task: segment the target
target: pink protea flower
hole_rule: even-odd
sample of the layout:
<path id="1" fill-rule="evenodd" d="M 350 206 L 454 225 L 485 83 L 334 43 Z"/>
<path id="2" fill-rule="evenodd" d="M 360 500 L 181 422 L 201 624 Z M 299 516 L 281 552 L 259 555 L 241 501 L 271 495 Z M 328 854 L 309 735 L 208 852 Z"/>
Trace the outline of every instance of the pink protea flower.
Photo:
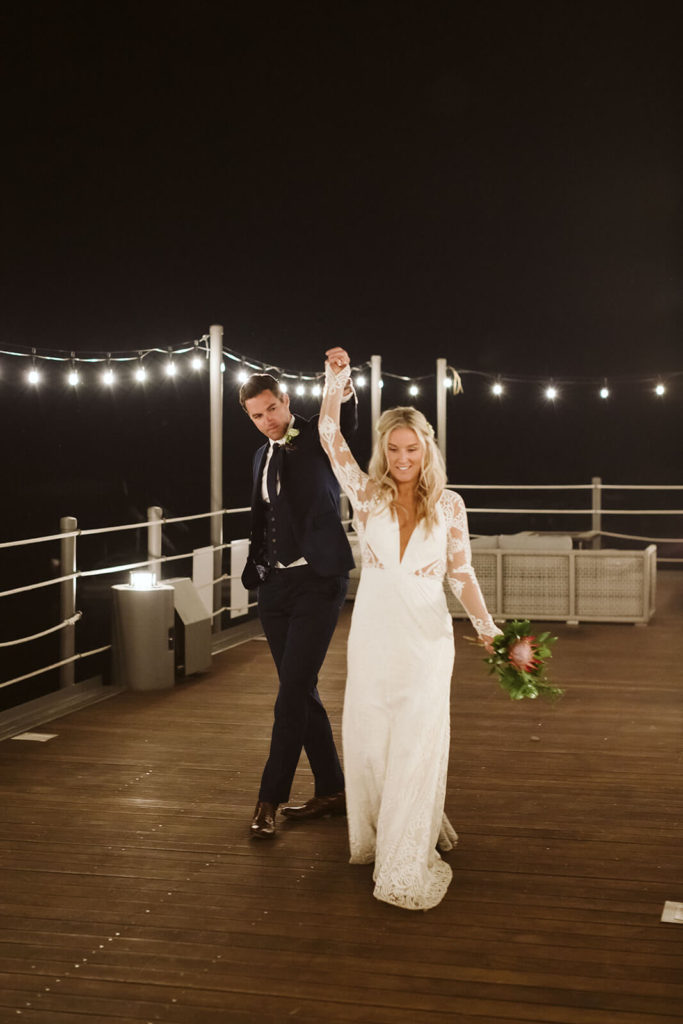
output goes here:
<path id="1" fill-rule="evenodd" d="M 535 636 L 528 636 L 514 641 L 508 648 L 508 659 L 515 668 L 521 671 L 531 672 L 539 666 L 540 662 L 536 657 L 537 648 Z"/>

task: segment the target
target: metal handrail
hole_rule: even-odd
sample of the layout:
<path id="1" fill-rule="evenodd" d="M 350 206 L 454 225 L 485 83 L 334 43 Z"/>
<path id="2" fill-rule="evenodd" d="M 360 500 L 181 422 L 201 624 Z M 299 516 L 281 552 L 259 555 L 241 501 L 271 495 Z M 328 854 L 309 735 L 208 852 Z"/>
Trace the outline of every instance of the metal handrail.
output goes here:
<path id="1" fill-rule="evenodd" d="M 57 661 L 0 683 L 0 689 L 35 677 L 55 669 L 60 669 L 60 686 L 71 686 L 74 682 L 74 664 L 78 660 L 110 650 L 112 645 L 105 645 L 87 652 L 75 652 L 75 625 L 82 617 L 82 612 L 75 609 L 76 580 L 103 575 L 110 575 L 191 558 L 193 550 L 173 555 L 161 555 L 161 530 L 162 526 L 249 512 L 250 507 L 241 507 L 185 516 L 163 517 L 160 508 L 153 507 L 148 510 L 148 518 L 141 522 L 89 529 L 78 529 L 76 520 L 68 517 L 61 521 L 66 528 L 58 533 L 0 543 L 0 549 L 17 548 L 59 540 L 61 545 L 61 564 L 73 566 L 74 571 L 49 579 L 0 591 L 0 597 L 9 597 L 60 584 L 61 621 L 30 636 L 26 636 L 3 642 L 0 647 L 16 646 L 59 633 L 62 657 Z M 146 527 L 148 533 L 147 558 L 143 561 L 132 562 L 88 570 L 76 569 L 76 539 L 80 537 L 102 535 Z M 224 611 L 237 610 L 228 605 L 214 611 L 211 616 L 216 621 Z M 209 546 L 218 553 L 231 548 L 232 542 Z M 233 578 L 227 574 L 222 574 L 214 583 Z"/>
<path id="2" fill-rule="evenodd" d="M 468 513 L 497 514 L 509 514 L 564 515 L 592 515 L 593 509 L 548 509 L 526 508 L 480 508 L 468 506 Z M 683 515 L 683 509 L 668 510 L 654 509 L 622 510 L 600 509 L 601 515 Z"/>
<path id="3" fill-rule="evenodd" d="M 148 530 L 148 551 L 146 560 L 87 570 L 77 570 L 60 576 L 0 592 L 0 599 L 59 584 L 69 592 L 70 603 L 62 603 L 62 622 L 33 635 L 2 643 L 2 647 L 14 646 L 58 632 L 74 641 L 74 627 L 81 613 L 75 614 L 75 586 L 77 580 L 100 575 L 113 574 L 192 557 L 192 551 L 174 555 L 161 555 L 161 530 L 162 526 L 250 512 L 249 506 L 184 516 L 163 517 L 159 508 L 148 509 L 148 519 L 141 522 L 89 529 L 68 529 L 54 534 L 0 543 L 0 550 L 59 540 L 62 545 L 70 543 L 75 567 L 75 538 L 100 535 L 144 528 Z M 602 516 L 640 516 L 683 515 L 683 509 L 603 509 L 599 494 L 604 490 L 641 491 L 683 491 L 683 485 L 636 485 L 604 484 L 598 477 L 590 484 L 572 484 L 560 485 L 538 484 L 511 485 L 505 484 L 460 484 L 447 486 L 460 490 L 592 491 L 593 503 L 591 508 L 573 509 L 468 507 L 468 514 L 525 515 L 550 515 L 591 516 L 593 527 L 590 532 L 592 538 L 607 537 L 661 544 L 683 544 L 683 538 L 667 537 L 649 537 L 601 530 Z M 110 649 L 109 645 L 79 654 L 73 650 L 58 662 L 0 684 L 1 688 L 56 668 L 69 672 L 73 683 L 73 665 L 75 661 Z M 223 550 L 232 548 L 232 542 L 207 545 L 217 557 Z M 210 616 L 215 620 L 223 613 L 235 610 L 231 605 L 216 607 Z M 222 573 L 213 580 L 214 585 L 233 578 L 229 573 Z M 658 558 L 659 562 L 681 562 L 675 558 Z M 75 524 L 75 520 L 64 520 L 66 526 Z"/>
<path id="4" fill-rule="evenodd" d="M 498 484 L 473 484 L 460 483 L 446 485 L 450 488 L 461 489 L 496 490 L 593 490 L 595 485 L 591 484 L 530 484 L 516 484 L 512 485 Z M 683 491 L 683 485 L 629 485 L 600 483 L 600 490 L 679 490 Z"/>
<path id="5" fill-rule="evenodd" d="M 250 507 L 223 509 L 218 511 L 191 515 L 187 516 L 166 518 L 162 516 L 158 519 L 141 521 L 137 523 L 116 525 L 117 526 L 59 532 L 59 533 L 7 542 L 0 542 L 0 549 L 22 546 L 75 537 L 92 536 L 145 528 L 158 524 L 164 525 L 173 524 L 217 516 L 227 515 L 250 512 Z"/>

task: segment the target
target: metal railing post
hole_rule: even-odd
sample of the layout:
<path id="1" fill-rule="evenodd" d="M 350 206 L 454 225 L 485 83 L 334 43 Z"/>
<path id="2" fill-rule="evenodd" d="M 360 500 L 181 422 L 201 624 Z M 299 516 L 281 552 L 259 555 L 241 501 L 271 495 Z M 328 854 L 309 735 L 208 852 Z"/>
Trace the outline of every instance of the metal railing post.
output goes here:
<path id="1" fill-rule="evenodd" d="M 601 549 L 601 538 L 600 534 L 602 522 L 601 524 L 602 501 L 601 497 L 602 491 L 602 477 L 596 476 L 592 478 L 592 507 L 591 530 L 597 531 L 596 536 L 593 537 L 591 543 L 592 548 L 597 549 Z"/>
<path id="2" fill-rule="evenodd" d="M 210 512 L 220 512 L 223 508 L 223 483 L 222 479 L 223 459 L 223 327 L 219 325 L 211 325 L 210 331 Z M 223 515 L 215 515 L 211 517 L 210 537 L 214 552 L 214 580 L 219 580 L 222 574 L 223 556 Z M 213 592 L 213 612 L 222 607 L 222 583 L 214 583 Z M 221 615 L 216 615 L 213 619 L 213 632 L 219 632 L 221 627 Z"/>
<path id="3" fill-rule="evenodd" d="M 436 387 L 437 391 L 436 398 L 437 420 L 437 443 L 442 455 L 445 467 L 447 466 L 446 439 L 447 406 L 446 397 L 447 362 L 445 358 L 438 358 L 436 362 Z"/>
<path id="4" fill-rule="evenodd" d="M 371 361 L 371 451 L 374 446 L 375 436 L 375 428 L 381 413 L 381 375 L 382 357 L 378 355 L 372 355 Z"/>
<path id="5" fill-rule="evenodd" d="M 162 535 L 162 523 L 163 511 L 160 506 L 152 506 L 147 509 L 148 524 L 147 535 L 147 554 L 149 571 L 156 573 L 158 581 L 161 575 Z"/>
<path id="6" fill-rule="evenodd" d="M 60 582 L 60 619 L 64 621 L 74 616 L 76 608 L 76 578 Z M 67 575 L 76 572 L 76 536 L 64 536 L 60 542 L 60 575 Z M 60 635 L 60 661 L 71 658 L 75 655 L 75 623 L 62 628 Z M 60 666 L 59 674 L 60 688 L 66 688 L 75 685 L 75 662 Z M 78 529 L 77 518 L 70 516 L 65 516 L 60 519 L 60 532 L 71 533 Z"/>

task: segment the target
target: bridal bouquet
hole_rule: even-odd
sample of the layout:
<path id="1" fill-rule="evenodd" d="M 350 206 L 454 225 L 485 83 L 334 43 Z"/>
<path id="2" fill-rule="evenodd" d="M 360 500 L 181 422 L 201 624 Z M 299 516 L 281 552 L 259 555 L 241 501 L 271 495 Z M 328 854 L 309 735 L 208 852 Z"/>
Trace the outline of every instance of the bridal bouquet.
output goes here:
<path id="1" fill-rule="evenodd" d="M 532 626 L 529 620 L 513 620 L 504 625 L 502 634 L 495 637 L 492 642 L 494 653 L 483 660 L 489 665 L 490 674 L 497 675 L 499 684 L 513 700 L 533 699 L 539 696 L 556 699 L 562 696 L 563 691 L 551 684 L 545 675 L 545 662 L 552 657 L 550 649 L 557 639 L 547 631 L 536 636 L 531 633 Z"/>

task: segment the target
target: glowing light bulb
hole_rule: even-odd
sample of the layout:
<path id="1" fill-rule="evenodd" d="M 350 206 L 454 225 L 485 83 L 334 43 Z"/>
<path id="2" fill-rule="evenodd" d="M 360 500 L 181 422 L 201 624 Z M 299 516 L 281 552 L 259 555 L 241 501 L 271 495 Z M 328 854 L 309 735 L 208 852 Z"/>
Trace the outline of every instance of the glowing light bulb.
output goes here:
<path id="1" fill-rule="evenodd" d="M 288 391 L 288 387 L 287 383 L 281 380 L 280 380 L 279 384 L 280 388 L 280 390 L 286 393 Z"/>
<path id="2" fill-rule="evenodd" d="M 609 397 L 610 393 L 609 389 L 607 386 L 603 386 L 600 390 L 599 394 L 602 399 L 606 399 Z"/>
<path id="3" fill-rule="evenodd" d="M 446 375 L 443 382 L 443 386 L 446 388 L 451 388 L 453 384 L 453 382 L 451 378 L 447 376 Z"/>
<path id="4" fill-rule="evenodd" d="M 419 389 L 417 385 L 413 384 L 409 387 L 409 394 L 412 396 L 417 396 L 419 393 Z"/>
<path id="5" fill-rule="evenodd" d="M 203 367 L 204 360 L 198 355 L 194 355 L 191 360 L 191 368 L 196 371 L 200 371 Z"/>
<path id="6" fill-rule="evenodd" d="M 305 393 L 305 386 L 301 383 L 299 383 L 296 387 L 296 394 L 299 396 L 303 396 Z"/>
<path id="7" fill-rule="evenodd" d="M 321 388 L 320 384 L 317 383 L 312 386 L 311 391 L 312 395 L 317 396 L 321 395 Z"/>
<path id="8" fill-rule="evenodd" d="M 107 368 L 102 375 L 102 379 L 103 383 L 107 386 L 112 386 L 115 381 L 115 376 L 114 372 L 111 368 Z"/>
<path id="9" fill-rule="evenodd" d="M 237 381 L 241 384 L 245 382 L 248 378 L 249 374 L 245 368 L 241 368 L 241 369 L 237 371 L 236 377 Z"/>
<path id="10" fill-rule="evenodd" d="M 76 387 L 79 383 L 79 375 L 76 370 L 72 369 L 68 374 L 67 379 L 70 386 Z"/>
<path id="11" fill-rule="evenodd" d="M 139 382 L 144 382 L 147 376 L 146 369 L 141 365 L 135 370 L 135 379 Z"/>
<path id="12" fill-rule="evenodd" d="M 175 363 L 173 360 L 169 360 L 166 365 L 165 368 L 166 375 L 170 377 L 174 377 L 177 372 L 177 368 Z"/>
<path id="13" fill-rule="evenodd" d="M 222 362 L 220 368 L 221 373 L 225 373 L 226 371 L 226 367 L 224 362 Z"/>
<path id="14" fill-rule="evenodd" d="M 503 386 L 500 382 L 496 382 L 492 385 L 491 390 L 494 395 L 499 396 L 503 394 L 504 390 Z"/>
<path id="15" fill-rule="evenodd" d="M 666 392 L 666 388 L 664 384 L 658 383 L 654 389 L 657 396 L 663 396 Z"/>
<path id="16" fill-rule="evenodd" d="M 552 401 L 557 397 L 558 393 L 557 389 L 553 386 L 548 386 L 545 390 L 545 394 L 546 398 Z"/>
<path id="17" fill-rule="evenodd" d="M 137 590 L 147 590 L 154 589 L 157 585 L 157 580 L 156 573 L 145 571 L 138 571 L 130 573 L 130 588 Z"/>
<path id="18" fill-rule="evenodd" d="M 378 386 L 381 390 L 384 386 L 384 382 L 381 378 L 378 383 Z"/>
<path id="19" fill-rule="evenodd" d="M 362 375 L 360 375 L 355 378 L 355 385 L 360 388 L 365 387 L 366 383 L 366 378 Z"/>
<path id="20" fill-rule="evenodd" d="M 38 370 L 34 367 L 29 370 L 27 375 L 29 383 L 35 385 L 40 382 L 41 376 Z"/>

